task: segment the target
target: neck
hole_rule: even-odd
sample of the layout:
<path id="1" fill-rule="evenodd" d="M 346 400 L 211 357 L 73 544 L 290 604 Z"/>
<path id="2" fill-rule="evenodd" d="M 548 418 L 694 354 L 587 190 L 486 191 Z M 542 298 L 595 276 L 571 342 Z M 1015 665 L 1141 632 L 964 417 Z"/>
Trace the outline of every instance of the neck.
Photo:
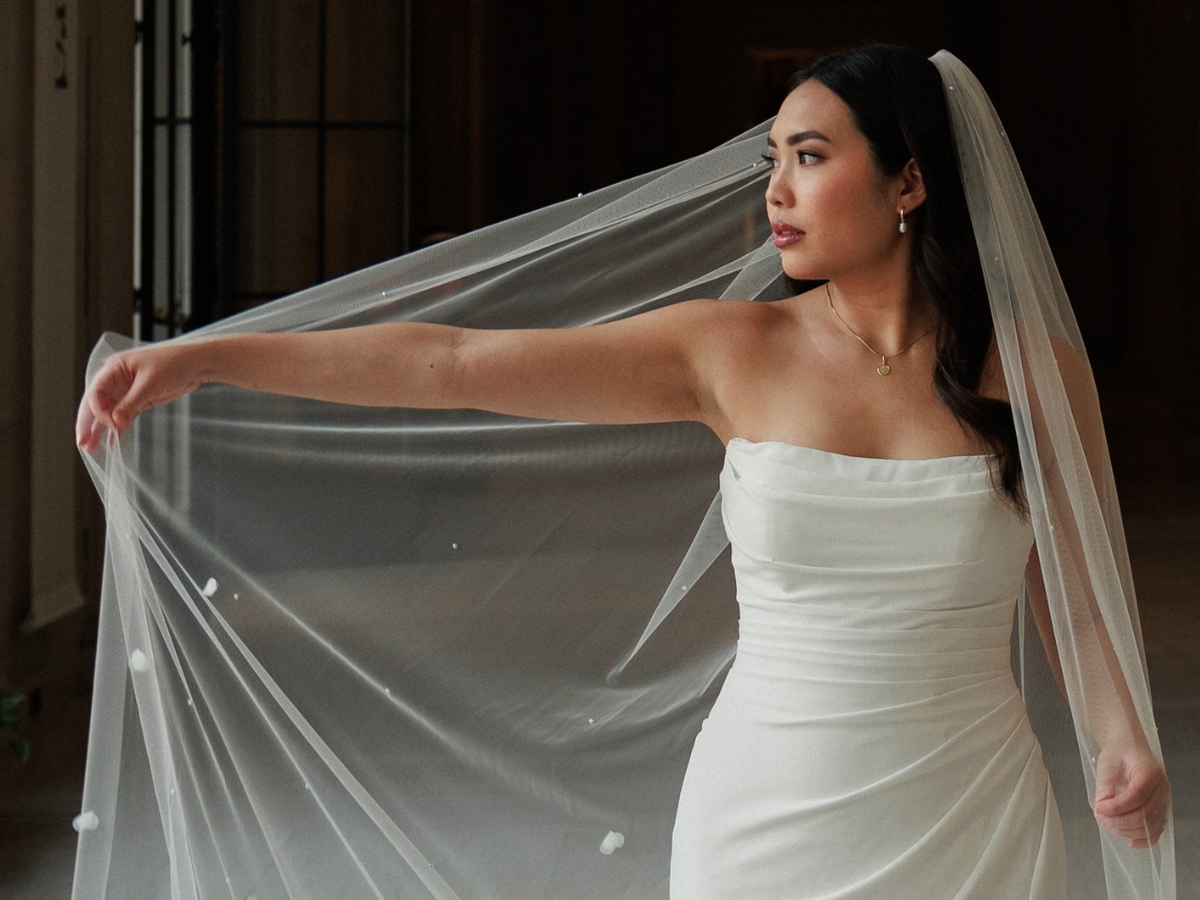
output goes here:
<path id="1" fill-rule="evenodd" d="M 934 319 L 932 311 L 924 300 L 920 298 L 910 278 L 883 278 L 839 277 L 828 282 L 827 287 L 834 311 L 844 324 L 879 353 L 886 356 L 894 355 L 910 345 L 932 328 Z"/>

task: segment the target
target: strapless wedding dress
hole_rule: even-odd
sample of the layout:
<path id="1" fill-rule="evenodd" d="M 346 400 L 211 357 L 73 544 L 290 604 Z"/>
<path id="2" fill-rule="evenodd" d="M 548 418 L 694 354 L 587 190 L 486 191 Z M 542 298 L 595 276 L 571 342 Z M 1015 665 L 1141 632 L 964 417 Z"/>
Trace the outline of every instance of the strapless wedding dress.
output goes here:
<path id="1" fill-rule="evenodd" d="M 1031 527 L 999 500 L 992 488 L 986 458 L 973 456 L 925 460 L 884 460 L 849 457 L 776 442 L 755 443 L 731 440 L 721 478 L 724 514 L 738 584 L 740 630 L 737 657 L 695 745 L 681 793 L 673 839 L 671 890 L 672 900 L 910 900 L 1043 900 L 1065 896 L 1065 862 L 1060 822 L 1050 783 L 1010 669 L 1010 639 L 1014 607 L 1032 541 Z"/>

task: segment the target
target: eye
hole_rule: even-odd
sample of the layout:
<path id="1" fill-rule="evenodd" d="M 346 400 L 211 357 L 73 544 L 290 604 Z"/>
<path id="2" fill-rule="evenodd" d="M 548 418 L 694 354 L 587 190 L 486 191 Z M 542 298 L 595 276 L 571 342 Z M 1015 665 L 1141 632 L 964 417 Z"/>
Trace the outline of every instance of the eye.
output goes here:
<path id="1" fill-rule="evenodd" d="M 778 160 L 767 154 L 761 154 L 761 158 L 767 165 L 767 169 L 775 169 L 778 165 Z"/>
<path id="2" fill-rule="evenodd" d="M 799 161 L 801 165 L 810 165 L 814 162 L 822 160 L 823 157 L 813 152 L 800 150 L 797 154 Z"/>

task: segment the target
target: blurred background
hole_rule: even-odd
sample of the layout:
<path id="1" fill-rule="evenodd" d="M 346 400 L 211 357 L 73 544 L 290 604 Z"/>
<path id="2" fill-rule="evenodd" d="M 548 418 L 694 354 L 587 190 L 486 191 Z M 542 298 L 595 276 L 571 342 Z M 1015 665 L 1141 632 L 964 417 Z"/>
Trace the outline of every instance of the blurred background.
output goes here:
<path id="1" fill-rule="evenodd" d="M 986 85 L 1007 127 L 1082 326 L 1101 388 L 1140 594 L 1159 721 L 1176 787 L 1200 781 L 1200 476 L 1200 11 L 1196 0 L 763 0 L 0 0 L 0 688 L 20 694 L 17 725 L 0 725 L 0 893 L 7 897 L 68 897 L 82 767 L 104 544 L 102 509 L 73 447 L 72 423 L 89 350 L 104 330 L 158 340 L 387 258 L 703 152 L 773 114 L 788 75 L 822 52 L 873 39 L 904 43 L 928 54 L 945 47 L 967 62 Z M 1195 849 L 1200 799 L 1179 789 L 1181 897 L 1200 897 Z M 32 753 L 24 764 L 7 744 L 23 739 Z"/>

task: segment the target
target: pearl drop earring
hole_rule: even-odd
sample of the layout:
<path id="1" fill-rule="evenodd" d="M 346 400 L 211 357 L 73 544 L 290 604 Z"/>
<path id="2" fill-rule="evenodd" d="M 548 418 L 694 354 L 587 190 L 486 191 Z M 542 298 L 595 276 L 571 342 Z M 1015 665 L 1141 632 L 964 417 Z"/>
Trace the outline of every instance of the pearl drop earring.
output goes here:
<path id="1" fill-rule="evenodd" d="M 904 209 L 900 208 L 899 212 L 900 216 L 899 231 L 901 234 L 906 233 L 907 229 L 904 217 Z"/>

